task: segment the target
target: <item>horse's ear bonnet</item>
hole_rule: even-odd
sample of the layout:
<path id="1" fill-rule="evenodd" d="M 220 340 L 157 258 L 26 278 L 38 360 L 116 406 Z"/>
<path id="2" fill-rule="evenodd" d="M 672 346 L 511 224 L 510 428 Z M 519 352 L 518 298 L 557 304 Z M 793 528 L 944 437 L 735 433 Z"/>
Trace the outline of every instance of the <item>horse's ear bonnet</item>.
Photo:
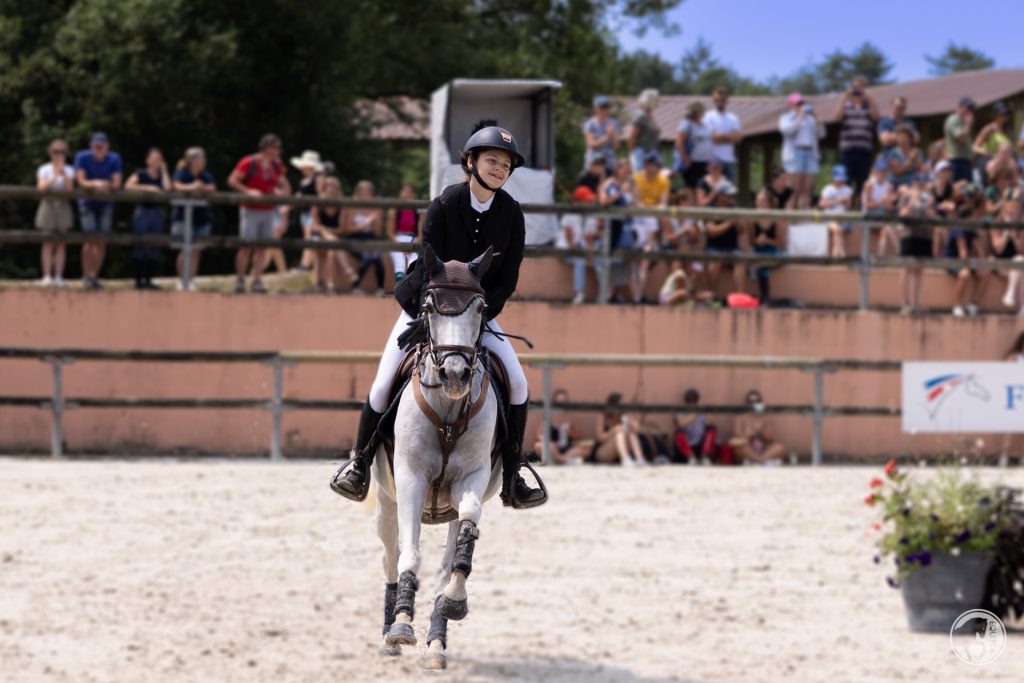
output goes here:
<path id="1" fill-rule="evenodd" d="M 479 280 L 468 264 L 456 261 L 450 261 L 444 263 L 442 268 L 432 277 L 426 287 L 426 291 L 431 293 L 435 311 L 441 315 L 452 316 L 459 315 L 466 311 L 472 301 L 485 295 L 485 291 L 480 284 Z"/>

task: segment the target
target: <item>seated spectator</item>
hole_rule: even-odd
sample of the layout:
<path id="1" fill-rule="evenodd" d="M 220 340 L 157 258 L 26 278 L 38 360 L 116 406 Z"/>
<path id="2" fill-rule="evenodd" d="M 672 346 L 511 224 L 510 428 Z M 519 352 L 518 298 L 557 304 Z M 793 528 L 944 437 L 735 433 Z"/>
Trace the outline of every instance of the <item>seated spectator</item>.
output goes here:
<path id="1" fill-rule="evenodd" d="M 425 214 L 419 215 L 415 209 L 388 209 L 387 234 L 390 241 L 407 244 L 418 242 Z M 396 252 L 390 253 L 395 275 L 396 284 L 402 280 L 409 265 L 416 257 L 416 253 Z M 409 200 L 416 199 L 416 191 L 411 183 L 402 184 L 398 199 Z"/>
<path id="2" fill-rule="evenodd" d="M 346 277 L 345 284 L 351 288 L 356 287 L 360 278 L 348 263 L 346 251 L 338 249 L 317 249 L 314 267 L 315 292 L 333 294 L 337 286 L 337 273 L 339 269 Z M 311 212 L 311 226 L 314 234 L 324 241 L 337 241 L 342 235 L 342 217 L 343 209 L 339 206 L 313 206 Z M 342 197 L 341 183 L 337 177 L 329 176 L 324 179 L 322 196 L 326 198 L 337 199 Z"/>
<path id="3" fill-rule="evenodd" d="M 912 183 L 901 191 L 897 204 L 898 216 L 906 218 L 936 218 L 933 197 L 928 187 L 928 180 L 925 174 L 919 173 L 913 177 Z M 927 258 L 933 256 L 933 241 L 930 229 L 927 225 L 916 224 L 909 226 L 901 225 L 900 257 Z M 919 310 L 920 292 L 923 270 L 920 266 L 902 268 L 900 277 L 901 295 L 901 313 L 905 315 Z"/>
<path id="4" fill-rule="evenodd" d="M 806 102 L 800 93 L 794 92 L 787 97 L 789 111 L 781 115 L 778 126 L 783 138 L 782 161 L 786 171 L 790 177 L 789 183 L 795 193 L 791 208 L 798 209 L 809 209 L 811 204 L 811 196 L 819 169 L 820 156 L 818 141 L 825 137 L 825 125 L 815 114 L 813 106 Z"/>
<path id="5" fill-rule="evenodd" d="M 713 207 L 716 195 L 716 190 L 725 178 L 724 172 L 724 163 L 715 156 L 708 162 L 707 169 L 707 174 L 697 183 L 696 194 L 697 206 L 704 208 Z"/>
<path id="6" fill-rule="evenodd" d="M 105 133 L 95 132 L 92 137 L 89 149 L 80 151 L 76 154 L 74 162 L 76 186 L 101 195 L 120 189 L 122 180 L 122 161 L 118 154 L 110 150 L 109 140 Z M 83 233 L 111 233 L 113 228 L 113 202 L 90 199 L 79 199 L 79 213 Z M 102 242 L 91 242 L 83 244 L 81 255 L 84 289 L 102 289 L 98 276 L 105 258 L 106 244 Z"/>
<path id="7" fill-rule="evenodd" d="M 955 304 L 951 313 L 958 318 L 968 314 L 976 315 L 979 311 L 976 301 L 981 295 L 990 274 L 987 270 L 980 274 L 972 268 L 966 266 L 949 270 L 949 274 L 957 278 L 954 290 Z M 986 256 L 985 244 L 974 229 L 952 229 L 943 254 L 945 258 L 964 260 L 972 258 L 982 258 Z M 960 195 L 955 217 L 965 220 L 974 220 L 982 218 L 982 210 L 973 187 L 968 185 Z"/>
<path id="8" fill-rule="evenodd" d="M 703 229 L 706 236 L 705 249 L 708 254 L 737 254 L 741 252 L 740 243 L 740 232 L 743 224 L 737 219 L 726 218 L 719 220 L 704 220 Z M 722 268 L 731 268 L 734 282 L 732 292 L 745 292 L 746 270 L 744 266 L 720 261 L 712 261 L 707 264 L 708 287 L 717 297 Z M 729 180 L 723 177 L 719 181 L 712 194 L 712 207 L 725 209 L 734 208 L 736 204 L 736 188 Z"/>
<path id="9" fill-rule="evenodd" d="M 600 187 L 599 202 L 602 207 L 631 205 L 635 194 L 635 188 L 633 184 L 631 167 L 627 159 L 622 158 L 617 162 L 614 173 L 604 180 Z M 612 262 L 609 280 L 611 291 L 611 301 L 616 302 L 630 302 L 634 300 L 634 293 L 632 289 L 630 263 L 617 259 Z M 613 250 L 629 250 L 634 247 L 635 237 L 632 226 L 632 219 L 612 219 L 610 224 L 611 244 Z"/>
<path id="10" fill-rule="evenodd" d="M 932 184 L 932 193 L 936 216 L 940 218 L 950 218 L 955 216 L 958 201 L 964 188 L 968 183 L 964 181 L 954 182 L 952 168 L 948 161 L 941 160 L 935 165 Z M 933 253 L 944 253 L 948 240 L 948 229 L 938 226 L 933 232 L 933 240 L 935 244 Z"/>
<path id="11" fill-rule="evenodd" d="M 659 154 L 660 128 L 654 120 L 653 113 L 657 106 L 660 96 L 658 90 L 653 88 L 649 88 L 642 91 L 638 97 L 637 102 L 639 110 L 631 122 L 630 131 L 626 141 L 629 157 L 633 168 L 642 168 L 649 157 L 653 154 Z"/>
<path id="12" fill-rule="evenodd" d="M 1001 172 L 1006 172 L 1012 174 L 1015 179 L 1020 177 L 1021 171 L 1019 164 L 1013 153 L 1012 147 L 1008 144 L 1000 147 L 992 158 L 985 165 L 985 175 L 989 183 L 993 183 L 996 176 Z"/>
<path id="13" fill-rule="evenodd" d="M 951 166 L 946 157 L 946 146 L 944 140 L 936 140 L 929 145 L 927 149 L 927 160 L 925 163 L 925 169 L 929 176 L 929 181 L 934 181 L 936 176 L 936 170 L 940 162 L 946 161 L 949 166 L 951 176 L 953 175 Z"/>
<path id="14" fill-rule="evenodd" d="M 908 126 L 902 125 L 897 127 L 894 135 L 897 144 L 886 149 L 882 157 L 889 165 L 889 180 L 897 191 L 902 187 L 909 184 L 914 174 L 922 171 L 924 162 L 923 157 L 919 149 L 913 146 L 913 130 Z"/>
<path id="15" fill-rule="evenodd" d="M 202 194 L 207 194 L 216 190 L 214 178 L 206 168 L 206 152 L 200 147 L 191 147 L 186 150 L 184 156 L 178 163 L 172 179 L 172 187 L 175 191 Z M 212 214 L 208 203 L 203 202 L 192 206 L 192 226 L 191 239 L 210 237 L 212 230 Z M 177 205 L 172 212 L 172 223 L 171 234 L 178 237 L 185 236 L 185 208 Z M 190 275 L 187 291 L 196 291 L 195 279 L 199 271 L 201 247 L 193 247 L 190 251 Z M 184 252 L 180 251 L 176 261 L 176 272 L 179 278 L 177 285 L 179 291 L 186 290 L 184 275 Z"/>
<path id="16" fill-rule="evenodd" d="M 703 251 L 703 237 L 694 219 L 690 218 L 681 218 L 673 217 L 661 221 L 662 232 L 660 236 L 662 251 L 689 254 L 699 253 Z M 690 188 L 684 186 L 670 196 L 670 206 L 688 209 L 694 205 L 693 192 Z M 680 267 L 692 277 L 697 272 L 702 271 L 703 266 L 700 262 L 684 261 Z"/>
<path id="17" fill-rule="evenodd" d="M 774 166 L 770 169 L 769 180 L 764 184 L 763 188 L 767 193 L 771 201 L 772 208 L 779 209 L 783 209 L 790 205 L 794 193 L 789 183 L 789 176 L 782 167 Z"/>
<path id="18" fill-rule="evenodd" d="M 691 279 L 683 269 L 677 268 L 671 272 L 664 282 L 659 294 L 659 303 L 663 305 L 672 306 L 684 303 L 693 299 L 693 290 Z"/>
<path id="19" fill-rule="evenodd" d="M 848 178 L 846 168 L 840 164 L 833 166 L 831 174 L 832 182 L 823 189 L 819 201 L 818 208 L 829 214 L 843 213 L 849 211 L 851 207 L 853 189 L 847 184 Z M 850 231 L 850 224 L 833 220 L 828 223 L 828 228 L 831 241 L 830 255 L 834 258 L 844 258 L 846 254 L 846 237 Z"/>
<path id="20" fill-rule="evenodd" d="M 865 184 L 861 205 L 868 216 L 878 216 L 890 214 L 894 210 L 897 193 L 888 178 L 889 166 L 883 158 L 876 161 L 871 175 Z M 880 232 L 878 246 L 878 257 L 884 257 L 890 253 L 887 247 L 891 246 L 891 253 L 896 254 L 899 249 L 899 238 L 895 228 L 890 224 L 884 224 Z"/>
<path id="21" fill-rule="evenodd" d="M 607 163 L 604 156 L 593 156 L 582 174 L 577 181 L 576 186 L 584 186 L 590 188 L 596 195 L 602 183 L 609 174 L 607 170 Z"/>
<path id="22" fill-rule="evenodd" d="M 755 220 L 751 222 L 749 233 L 754 253 L 773 255 L 781 255 L 785 250 L 785 232 L 787 225 L 783 222 L 775 220 Z M 766 303 L 770 301 L 770 290 L 769 275 L 771 267 L 763 266 L 756 269 L 755 275 L 758 283 L 758 295 L 761 302 Z M 773 208 L 771 194 L 763 187 L 756 195 L 755 208 L 769 210 Z"/>
<path id="23" fill-rule="evenodd" d="M 1009 110 L 1005 102 L 997 102 L 991 107 L 995 118 L 979 131 L 973 142 L 973 148 L 975 167 L 981 176 L 981 184 L 985 185 L 991 182 L 987 170 L 987 165 L 996 155 L 1000 149 L 1006 148 L 1012 151 L 1012 143 L 1009 136 L 1011 123 Z"/>
<path id="24" fill-rule="evenodd" d="M 161 193 L 171 190 L 171 180 L 164 157 L 159 149 L 151 148 L 147 154 L 145 167 L 137 170 L 129 177 L 125 185 L 126 190 Z M 156 271 L 160 253 L 160 247 L 149 245 L 134 245 L 132 261 L 136 289 L 160 289 L 151 281 Z M 164 232 L 164 208 L 161 204 L 149 203 L 138 203 L 133 213 L 133 235 L 160 234 Z"/>
<path id="25" fill-rule="evenodd" d="M 890 116 L 883 117 L 879 120 L 876 130 L 879 142 L 884 150 L 897 144 L 895 134 L 896 128 L 900 125 L 908 125 L 914 133 L 913 145 L 917 146 L 920 141 L 920 136 L 916 125 L 912 119 L 906 118 L 907 100 L 902 96 L 895 96 L 891 102 Z"/>
<path id="26" fill-rule="evenodd" d="M 347 238 L 359 240 L 372 240 L 379 239 L 382 225 L 382 210 L 378 208 L 357 207 L 344 210 L 342 222 L 343 226 L 342 232 Z M 384 287 L 385 275 L 383 261 L 379 252 L 372 251 L 353 254 L 359 259 L 360 263 L 357 273 L 359 283 L 371 268 L 375 271 L 377 287 L 376 294 L 381 297 L 385 294 Z M 373 183 L 367 179 L 357 182 L 353 192 L 353 199 L 370 199 L 374 197 L 375 191 Z"/>
<path id="27" fill-rule="evenodd" d="M 567 390 L 560 388 L 554 391 L 552 395 L 552 404 L 554 411 L 552 416 L 550 438 L 552 460 L 557 464 L 564 464 L 571 465 L 580 464 L 589 458 L 594 446 L 594 441 L 580 439 L 578 430 L 575 424 L 564 412 L 564 405 L 569 402 L 569 395 Z M 543 452 L 543 426 L 538 432 L 534 452 L 539 454 Z"/>
<path id="28" fill-rule="evenodd" d="M 995 259 L 1000 260 L 1024 261 L 1024 230 L 986 230 L 990 240 L 990 250 Z M 1024 316 L 1024 281 L 1021 270 L 1009 270 L 1005 272 L 1007 279 L 1007 287 L 1001 299 L 1002 303 L 1006 308 L 1013 309 L 1020 303 L 1019 315 Z M 1022 218 L 1022 209 L 1020 185 L 1010 191 L 997 220 L 1008 222 L 1019 222 Z"/>
<path id="29" fill-rule="evenodd" d="M 765 405 L 759 391 L 755 389 L 748 392 L 744 401 L 753 410 L 754 415 L 742 414 L 737 417 L 734 437 L 729 441 L 743 464 L 781 465 L 785 452 L 785 447 L 775 439 L 773 429 L 764 417 Z"/>
<path id="30" fill-rule="evenodd" d="M 599 95 L 593 99 L 593 116 L 585 122 L 583 129 L 586 148 L 584 163 L 584 167 L 590 166 L 592 161 L 596 156 L 605 159 L 605 168 L 609 174 L 615 171 L 616 155 L 619 144 L 619 123 L 615 118 L 610 116 L 611 102 L 607 96 Z M 597 192 L 597 187 L 591 187 L 592 191 Z"/>
<path id="31" fill-rule="evenodd" d="M 707 171 L 707 164 L 713 156 L 714 145 L 711 141 L 711 130 L 703 124 L 704 106 L 700 101 L 694 101 L 688 106 L 686 116 L 679 125 L 674 146 L 674 159 L 673 170 L 680 175 L 686 187 L 694 189 Z"/>
<path id="32" fill-rule="evenodd" d="M 68 147 L 66 142 L 60 139 L 53 139 L 47 149 L 51 161 L 37 168 L 37 189 L 42 191 L 53 190 L 71 190 L 74 186 L 74 171 L 68 163 Z M 73 222 L 73 212 L 70 202 L 66 200 L 45 198 L 40 201 L 35 217 L 34 224 L 37 229 L 55 238 L 71 230 Z M 63 277 L 66 259 L 66 244 L 58 239 L 49 239 L 42 243 L 41 253 L 42 285 L 63 287 L 65 283 Z"/>
<path id="33" fill-rule="evenodd" d="M 567 213 L 562 216 L 561 223 L 562 230 L 558 237 L 556 246 L 567 249 L 576 248 L 595 251 L 599 248 L 601 237 L 601 225 L 599 219 L 577 213 Z M 572 304 L 577 305 L 585 303 L 586 281 L 586 267 L 589 260 L 585 257 L 571 257 L 566 260 L 573 266 L 574 297 Z M 587 187 L 580 185 L 573 191 L 572 204 L 578 206 L 596 206 L 598 197 Z M 591 261 L 595 268 L 599 268 L 599 262 Z"/>
<path id="34" fill-rule="evenodd" d="M 595 432 L 595 441 L 589 461 L 601 464 L 610 464 L 619 463 L 625 466 L 646 465 L 638 435 L 639 427 L 635 420 L 625 415 L 621 409 L 622 395 L 616 391 L 607 397 L 607 410 L 598 417 Z"/>
<path id="35" fill-rule="evenodd" d="M 670 194 L 670 180 L 662 171 L 659 153 L 655 152 L 647 155 L 644 160 L 643 171 L 634 174 L 633 183 L 635 188 L 637 205 L 645 207 L 667 207 Z M 637 240 L 636 247 L 646 252 L 656 251 L 660 244 L 660 235 L 664 230 L 662 219 L 654 216 L 640 216 L 633 219 L 633 227 Z M 634 303 L 639 303 L 642 298 L 650 265 L 648 260 L 644 259 L 639 262 L 634 283 L 635 293 Z"/>
<path id="36" fill-rule="evenodd" d="M 708 423 L 706 415 L 695 411 L 700 401 L 699 392 L 694 388 L 690 388 L 683 394 L 683 403 L 690 410 L 676 413 L 674 420 L 675 424 L 675 430 L 674 441 L 680 461 L 693 465 L 699 464 L 704 465 L 711 464 L 715 454 L 716 446 L 717 431 L 714 425 Z"/>

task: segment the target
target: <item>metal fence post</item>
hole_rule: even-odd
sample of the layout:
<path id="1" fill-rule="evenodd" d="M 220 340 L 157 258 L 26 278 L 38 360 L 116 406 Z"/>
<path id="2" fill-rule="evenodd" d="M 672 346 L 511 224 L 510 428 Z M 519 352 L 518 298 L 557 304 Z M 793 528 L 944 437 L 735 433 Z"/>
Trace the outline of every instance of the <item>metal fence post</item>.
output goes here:
<path id="1" fill-rule="evenodd" d="M 543 421 L 542 444 L 542 462 L 546 465 L 553 464 L 553 459 L 551 453 L 552 402 L 552 375 L 553 367 L 550 365 L 542 365 L 543 379 Z"/>
<path id="2" fill-rule="evenodd" d="M 51 404 L 52 421 L 51 436 L 51 457 L 58 458 L 63 456 L 62 447 L 63 436 L 62 427 L 62 420 L 64 408 L 62 372 L 63 362 L 61 358 L 51 356 L 43 358 L 44 361 L 53 365 L 53 392 Z"/>
<path id="3" fill-rule="evenodd" d="M 283 378 L 283 362 L 279 357 L 275 357 L 271 362 L 273 373 L 273 394 L 271 406 L 272 419 L 271 461 L 278 462 L 282 460 L 281 439 L 282 432 Z"/>
<path id="4" fill-rule="evenodd" d="M 184 291 L 189 291 L 191 287 L 191 265 L 192 259 L 191 246 L 193 235 L 193 202 L 189 201 L 184 204 L 184 243 L 182 255 L 182 287 Z"/>
<path id="5" fill-rule="evenodd" d="M 870 247 L 871 225 L 864 223 L 862 226 L 862 239 L 859 265 L 860 277 L 859 310 L 864 311 L 868 310 L 869 283 L 870 273 Z"/>
<path id="6" fill-rule="evenodd" d="M 603 218 L 604 226 L 601 244 L 600 254 L 595 256 L 596 262 L 600 263 L 600 267 L 596 269 L 599 289 L 597 299 L 600 304 L 607 304 L 611 297 L 610 282 L 610 276 L 612 263 L 610 255 L 612 246 L 611 241 L 612 231 L 610 217 Z"/>
<path id="7" fill-rule="evenodd" d="M 823 393 L 824 367 L 818 366 L 813 369 L 814 389 L 813 436 L 812 447 L 812 466 L 820 466 L 822 463 L 822 443 L 823 421 L 824 416 L 823 411 Z"/>

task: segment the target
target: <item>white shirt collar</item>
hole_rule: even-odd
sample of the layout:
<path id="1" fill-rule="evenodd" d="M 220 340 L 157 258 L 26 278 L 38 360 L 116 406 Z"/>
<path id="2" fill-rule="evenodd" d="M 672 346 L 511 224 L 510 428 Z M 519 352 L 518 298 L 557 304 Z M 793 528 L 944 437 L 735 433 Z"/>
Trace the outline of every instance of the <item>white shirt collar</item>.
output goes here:
<path id="1" fill-rule="evenodd" d="M 470 195 L 472 209 L 480 213 L 486 212 L 490 207 L 494 198 L 493 194 L 490 199 L 485 202 L 480 202 L 471 190 Z"/>

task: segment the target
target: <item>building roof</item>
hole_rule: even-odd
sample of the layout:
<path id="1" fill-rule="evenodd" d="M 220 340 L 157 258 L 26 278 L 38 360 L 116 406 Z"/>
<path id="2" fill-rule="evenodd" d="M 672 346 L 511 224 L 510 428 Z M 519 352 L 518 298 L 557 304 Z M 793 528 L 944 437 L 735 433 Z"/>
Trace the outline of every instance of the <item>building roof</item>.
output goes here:
<path id="1" fill-rule="evenodd" d="M 1024 69 L 1000 69 L 963 72 L 935 78 L 869 87 L 868 91 L 878 104 L 881 113 L 885 113 L 892 98 L 900 94 L 908 99 L 907 117 L 920 118 L 946 114 L 953 110 L 962 96 L 971 96 L 981 108 L 1024 92 Z M 430 136 L 430 103 L 426 100 L 404 97 L 395 97 L 382 100 L 361 100 L 356 106 L 370 128 L 369 138 L 380 140 L 427 141 Z M 777 132 L 778 118 L 786 109 L 786 96 L 732 96 L 728 108 L 739 117 L 745 136 L 756 136 Z M 661 96 L 653 117 L 661 130 L 661 141 L 672 142 L 679 124 L 691 102 L 702 101 L 710 108 L 710 96 Z M 806 98 L 817 110 L 829 117 L 841 94 L 810 95 Z M 614 101 L 620 106 L 626 124 L 637 110 L 635 97 L 615 97 Z"/>

